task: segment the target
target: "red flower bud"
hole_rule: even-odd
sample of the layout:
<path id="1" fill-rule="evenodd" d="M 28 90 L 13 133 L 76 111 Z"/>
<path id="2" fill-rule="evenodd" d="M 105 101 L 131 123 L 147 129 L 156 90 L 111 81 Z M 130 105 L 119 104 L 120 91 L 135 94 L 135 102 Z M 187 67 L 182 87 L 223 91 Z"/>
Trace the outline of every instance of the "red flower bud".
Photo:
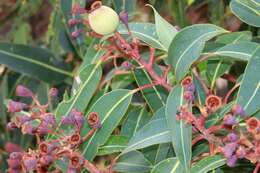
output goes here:
<path id="1" fill-rule="evenodd" d="M 185 77 L 182 81 L 181 84 L 184 88 L 189 86 L 193 84 L 193 80 L 191 76 L 189 76 Z"/>
<path id="2" fill-rule="evenodd" d="M 88 116 L 88 120 L 87 118 L 88 123 L 91 128 L 100 128 L 101 127 L 101 123 L 99 115 L 97 112 L 91 112 Z"/>
<path id="3" fill-rule="evenodd" d="M 193 102 L 195 97 L 194 96 L 193 92 L 189 91 L 185 91 L 183 96 L 186 101 L 190 103 L 191 102 Z"/>
<path id="4" fill-rule="evenodd" d="M 54 143 L 48 142 L 50 143 L 46 142 L 41 142 L 39 145 L 39 150 L 42 155 L 48 155 L 57 148 L 57 147 L 56 143 Z"/>
<path id="5" fill-rule="evenodd" d="M 218 110 L 221 106 L 222 102 L 220 97 L 213 95 L 209 95 L 206 99 L 206 107 L 212 112 L 214 112 Z"/>
<path id="6" fill-rule="evenodd" d="M 7 142 L 5 145 L 5 151 L 9 153 L 16 152 L 22 152 L 22 148 L 18 145 L 10 142 Z"/>
<path id="7" fill-rule="evenodd" d="M 246 126 L 248 131 L 252 133 L 256 133 L 258 128 L 260 124 L 259 125 L 259 120 L 257 118 L 253 117 L 249 119 L 246 121 Z"/>
<path id="8" fill-rule="evenodd" d="M 84 163 L 84 158 L 80 155 L 77 153 L 72 153 L 70 157 L 70 163 L 69 167 L 72 168 L 77 169 L 75 168 L 80 168 Z"/>
<path id="9" fill-rule="evenodd" d="M 22 97 L 32 97 L 33 96 L 33 92 L 29 89 L 22 85 L 18 85 L 16 88 L 16 95 Z"/>

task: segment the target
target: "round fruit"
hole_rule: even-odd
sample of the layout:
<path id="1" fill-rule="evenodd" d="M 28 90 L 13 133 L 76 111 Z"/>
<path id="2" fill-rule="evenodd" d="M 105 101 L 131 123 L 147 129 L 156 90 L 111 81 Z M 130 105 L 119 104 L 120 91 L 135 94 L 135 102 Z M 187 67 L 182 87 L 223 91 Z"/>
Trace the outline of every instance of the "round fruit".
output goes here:
<path id="1" fill-rule="evenodd" d="M 90 13 L 88 17 L 89 17 L 89 23 L 92 30 L 99 34 L 104 35 L 110 34 L 114 32 L 117 28 L 119 24 L 119 17 L 118 15 L 112 8 L 105 6 L 102 5 Z"/>

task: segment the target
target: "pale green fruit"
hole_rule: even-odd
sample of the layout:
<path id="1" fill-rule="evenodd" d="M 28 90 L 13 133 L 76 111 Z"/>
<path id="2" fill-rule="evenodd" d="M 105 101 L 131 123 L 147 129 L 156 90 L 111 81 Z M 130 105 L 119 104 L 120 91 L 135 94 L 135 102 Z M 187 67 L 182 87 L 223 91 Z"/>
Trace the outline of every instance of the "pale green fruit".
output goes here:
<path id="1" fill-rule="evenodd" d="M 89 17 L 89 23 L 92 30 L 99 34 L 104 35 L 110 34 L 114 32 L 117 28 L 119 24 L 119 17 L 117 13 L 111 8 L 106 6 L 101 6 L 89 14 L 88 19 Z"/>

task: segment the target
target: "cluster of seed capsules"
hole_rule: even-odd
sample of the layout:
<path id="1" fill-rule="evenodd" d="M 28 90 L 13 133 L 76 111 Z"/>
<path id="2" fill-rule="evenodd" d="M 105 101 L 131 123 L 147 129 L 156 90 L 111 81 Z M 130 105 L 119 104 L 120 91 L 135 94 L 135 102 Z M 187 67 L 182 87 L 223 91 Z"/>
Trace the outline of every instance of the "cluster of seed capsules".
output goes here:
<path id="1" fill-rule="evenodd" d="M 97 172 L 95 166 L 83 158 L 79 151 L 79 146 L 98 130 L 101 126 L 101 125 L 98 113 L 92 112 L 89 114 L 87 119 L 85 119 L 83 113 L 76 109 L 72 109 L 69 115 L 62 117 L 60 123 L 56 120 L 55 115 L 48 112 L 48 103 L 44 105 L 41 105 L 36 96 L 31 90 L 21 85 L 16 88 L 16 96 L 31 98 L 33 102 L 29 105 L 21 102 L 13 101 L 9 101 L 8 106 L 8 110 L 12 115 L 11 121 L 7 125 L 7 130 L 12 130 L 19 128 L 23 134 L 34 135 L 37 140 L 37 144 L 36 149 L 30 149 L 27 151 L 19 151 L 11 152 L 7 161 L 9 166 L 8 173 L 23 173 L 33 171 L 39 172 L 40 173 L 49 172 L 50 168 L 55 164 L 57 160 L 68 160 L 69 164 L 68 163 L 67 173 L 79 173 L 82 168 L 86 169 L 93 172 Z M 87 122 L 91 129 L 87 134 L 81 134 L 81 130 L 85 122 Z M 49 92 L 49 98 L 56 97 L 58 93 L 56 88 L 52 88 Z M 67 125 L 71 127 L 67 131 L 61 129 L 66 129 Z M 52 172 L 61 172 L 57 169 Z"/>
<path id="2" fill-rule="evenodd" d="M 181 107 L 180 108 L 176 116 L 177 120 L 184 120 L 187 124 L 191 124 L 193 127 L 193 133 L 201 133 L 203 137 L 201 138 L 213 143 L 214 147 L 215 147 L 214 154 L 218 153 L 222 153 L 226 159 L 227 165 L 231 167 L 235 167 L 238 159 L 246 159 L 250 161 L 254 164 L 260 163 L 260 121 L 255 117 L 251 117 L 247 116 L 243 107 L 237 104 L 234 105 L 229 112 L 224 115 L 224 117 L 220 123 L 214 127 L 205 128 L 205 124 L 207 120 L 211 115 L 217 111 L 223 106 L 221 98 L 217 96 L 212 94 L 208 95 L 205 101 L 205 106 L 200 106 L 200 115 L 198 116 L 194 115 L 187 107 L 188 104 L 192 104 L 194 101 L 195 87 L 191 76 L 187 76 L 182 82 L 182 85 L 184 89 L 183 97 L 188 103 Z M 220 134 L 221 130 L 226 135 Z"/>

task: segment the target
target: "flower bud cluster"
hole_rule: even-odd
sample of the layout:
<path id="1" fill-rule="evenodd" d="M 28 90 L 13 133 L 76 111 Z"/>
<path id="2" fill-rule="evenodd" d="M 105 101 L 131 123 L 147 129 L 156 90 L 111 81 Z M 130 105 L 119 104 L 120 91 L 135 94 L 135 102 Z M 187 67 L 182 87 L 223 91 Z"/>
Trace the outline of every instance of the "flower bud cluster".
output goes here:
<path id="1" fill-rule="evenodd" d="M 83 167 L 88 170 L 89 161 L 86 167 L 85 160 L 78 151 L 80 145 L 92 135 L 95 130 L 101 128 L 101 122 L 98 113 L 94 112 L 90 113 L 87 119 L 85 119 L 83 113 L 76 109 L 72 109 L 68 116 L 63 116 L 61 119 L 61 125 L 66 126 L 68 125 L 74 127 L 69 131 L 64 131 L 58 123 L 54 114 L 48 112 L 48 104 L 44 105 L 41 105 L 32 91 L 25 87 L 19 85 L 16 90 L 17 95 L 23 97 L 30 97 L 34 100 L 29 106 L 23 103 L 11 101 L 8 105 L 9 112 L 13 114 L 12 121 L 7 125 L 7 129 L 11 130 L 16 128 L 20 128 L 23 134 L 29 134 L 37 137 L 37 147 L 34 151 L 30 149 L 26 152 L 20 149 L 19 146 L 14 146 L 14 144 L 10 144 L 6 147 L 10 154 L 7 161 L 9 167 L 7 172 L 12 173 L 20 172 L 18 173 L 33 172 L 47 172 L 57 160 L 62 160 L 60 161 L 68 160 L 68 168 L 67 172 L 72 172 L 79 173 Z M 92 130 L 85 136 L 81 137 L 81 130 L 86 121 Z M 52 88 L 49 92 L 49 97 L 55 97 L 58 93 L 57 89 Z M 45 139 L 46 135 L 55 135 L 55 138 Z M 91 169 L 96 166 L 91 165 Z"/>

